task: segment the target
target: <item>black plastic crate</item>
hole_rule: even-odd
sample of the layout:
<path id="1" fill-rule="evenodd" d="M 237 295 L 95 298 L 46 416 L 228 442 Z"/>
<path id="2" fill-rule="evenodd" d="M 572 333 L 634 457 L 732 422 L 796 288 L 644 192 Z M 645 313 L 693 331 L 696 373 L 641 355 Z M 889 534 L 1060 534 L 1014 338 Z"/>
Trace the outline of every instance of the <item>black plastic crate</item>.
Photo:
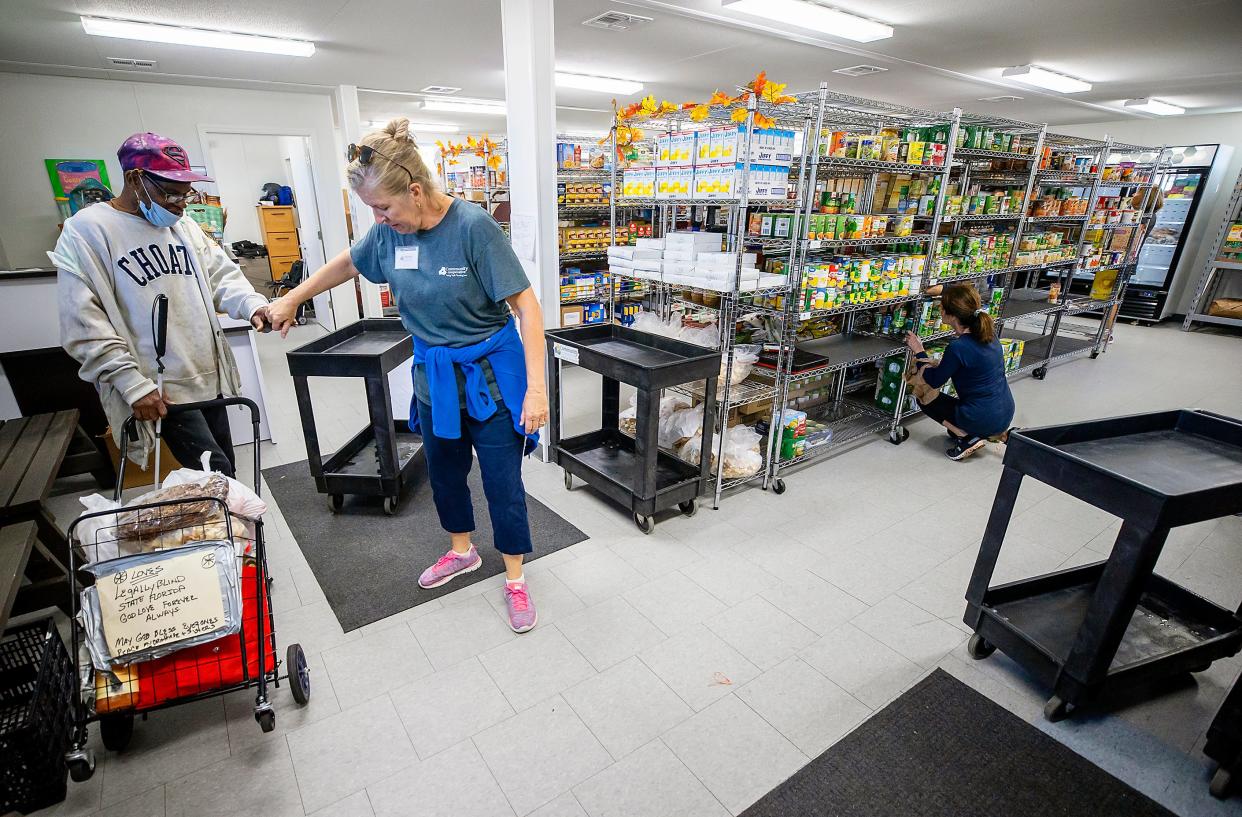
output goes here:
<path id="1" fill-rule="evenodd" d="M 64 756 L 69 744 L 73 720 L 74 673 L 70 657 L 51 618 L 11 630 L 0 637 L 0 813 L 36 811 L 62 801 L 65 797 L 67 768 Z"/>

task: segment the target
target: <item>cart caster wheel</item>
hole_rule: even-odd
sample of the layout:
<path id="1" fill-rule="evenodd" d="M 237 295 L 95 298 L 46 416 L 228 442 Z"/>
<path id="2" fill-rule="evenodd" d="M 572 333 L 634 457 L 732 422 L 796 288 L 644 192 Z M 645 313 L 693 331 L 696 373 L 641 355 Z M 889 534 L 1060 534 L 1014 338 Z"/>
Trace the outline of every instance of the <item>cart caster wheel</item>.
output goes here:
<path id="1" fill-rule="evenodd" d="M 980 660 L 985 659 L 995 652 L 996 647 L 977 634 L 970 636 L 967 647 L 968 654 L 975 660 Z"/>
<path id="2" fill-rule="evenodd" d="M 342 494 L 330 494 L 328 497 L 328 507 L 333 514 L 339 513 L 343 507 L 344 498 Z"/>
<path id="3" fill-rule="evenodd" d="M 1074 710 L 1074 705 L 1063 700 L 1060 696 L 1054 695 L 1047 702 L 1043 710 L 1043 714 L 1046 720 L 1053 723 L 1059 722 L 1067 718 Z"/>
<path id="4" fill-rule="evenodd" d="M 1045 379 L 1047 372 L 1046 367 L 1040 367 L 1033 370 L 1032 373 L 1033 378 L 1041 381 Z"/>
<path id="5" fill-rule="evenodd" d="M 889 438 L 889 442 L 894 445 L 899 445 L 909 438 L 909 430 L 901 426 L 900 431 L 890 432 Z"/>
<path id="6" fill-rule="evenodd" d="M 134 719 L 132 715 L 114 715 L 101 717 L 99 722 L 101 739 L 104 747 L 111 751 L 118 752 L 125 750 L 129 744 L 132 737 L 134 726 Z"/>
<path id="7" fill-rule="evenodd" d="M 94 755 L 88 748 L 71 752 L 66 760 L 70 777 L 74 782 L 85 782 L 93 776 L 96 766 Z"/>
<path id="8" fill-rule="evenodd" d="M 383 501 L 383 508 L 385 515 L 392 516 L 397 513 L 398 503 L 398 498 L 394 497 L 385 497 Z"/>
<path id="9" fill-rule="evenodd" d="M 567 471 L 563 475 L 564 486 L 567 491 L 572 490 L 573 486 L 573 479 L 572 474 Z"/>
<path id="10" fill-rule="evenodd" d="M 1218 768 L 1214 774 L 1209 785 L 1209 791 L 1212 796 L 1219 799 L 1226 799 L 1232 786 L 1232 775 L 1230 771 L 1224 768 Z"/>
<path id="11" fill-rule="evenodd" d="M 775 494 L 780 495 L 784 493 L 786 489 L 786 485 L 782 479 L 777 478 L 772 485 L 772 489 Z"/>
<path id="12" fill-rule="evenodd" d="M 301 705 L 306 705 L 310 699 L 311 693 L 310 675 L 304 652 L 299 643 L 288 645 L 286 656 L 290 689 L 295 702 Z"/>
<path id="13" fill-rule="evenodd" d="M 636 525 L 641 532 L 648 535 L 654 530 L 654 522 L 653 518 L 649 516 L 645 516 L 635 513 L 632 517 Z"/>
<path id="14" fill-rule="evenodd" d="M 679 503 L 679 508 L 682 514 L 686 517 L 693 517 L 697 512 L 697 501 L 693 499 L 686 502 Z"/>
<path id="15" fill-rule="evenodd" d="M 275 711 L 271 709 L 256 711 L 255 718 L 259 724 L 262 732 L 267 733 L 274 731 L 275 725 Z"/>

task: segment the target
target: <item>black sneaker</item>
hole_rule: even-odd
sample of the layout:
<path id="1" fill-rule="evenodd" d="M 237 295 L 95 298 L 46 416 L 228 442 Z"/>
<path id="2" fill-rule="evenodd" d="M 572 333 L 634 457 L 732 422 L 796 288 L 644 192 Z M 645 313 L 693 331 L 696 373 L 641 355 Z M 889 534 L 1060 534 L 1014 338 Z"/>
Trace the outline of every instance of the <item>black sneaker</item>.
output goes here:
<path id="1" fill-rule="evenodd" d="M 946 449 L 946 456 L 950 459 L 956 461 L 962 460 L 970 456 L 982 448 L 986 445 L 986 439 L 972 435 L 965 438 L 956 438 L 953 445 Z"/>

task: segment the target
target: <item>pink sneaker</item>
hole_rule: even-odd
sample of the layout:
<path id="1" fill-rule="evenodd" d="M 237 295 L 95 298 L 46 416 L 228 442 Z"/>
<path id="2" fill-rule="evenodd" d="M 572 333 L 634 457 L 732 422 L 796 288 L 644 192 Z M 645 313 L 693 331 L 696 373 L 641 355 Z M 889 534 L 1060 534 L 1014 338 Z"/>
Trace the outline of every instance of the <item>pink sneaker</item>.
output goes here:
<path id="1" fill-rule="evenodd" d="M 523 582 L 506 582 L 504 587 L 509 623 L 512 630 L 517 633 L 524 633 L 532 629 L 537 624 L 537 612 L 528 594 L 527 585 Z"/>
<path id="2" fill-rule="evenodd" d="M 481 566 L 482 560 L 473 544 L 466 555 L 460 555 L 451 550 L 420 575 L 418 582 L 421 588 L 430 589 L 443 585 L 458 575 L 474 571 Z"/>

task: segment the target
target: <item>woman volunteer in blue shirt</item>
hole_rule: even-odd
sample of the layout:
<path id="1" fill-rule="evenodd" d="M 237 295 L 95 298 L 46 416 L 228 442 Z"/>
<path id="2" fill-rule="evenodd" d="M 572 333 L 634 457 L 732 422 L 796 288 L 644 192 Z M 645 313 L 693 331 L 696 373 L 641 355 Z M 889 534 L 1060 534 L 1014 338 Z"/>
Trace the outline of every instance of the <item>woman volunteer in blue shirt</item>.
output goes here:
<path id="1" fill-rule="evenodd" d="M 1005 375 L 1003 353 L 996 335 L 994 321 L 983 306 L 977 289 L 968 283 L 945 286 L 941 294 L 942 316 L 958 337 L 949 343 L 940 361 L 933 364 L 917 335 L 908 332 L 907 344 L 914 353 L 920 376 L 928 387 L 914 390 L 925 414 L 945 427 L 954 441 L 946 453 L 950 459 L 961 460 L 981 449 L 989 437 L 1005 434 L 1014 416 L 1015 404 Z M 957 393 L 956 397 L 938 391 L 951 379 Z"/>
<path id="2" fill-rule="evenodd" d="M 526 276 L 502 229 L 484 209 L 438 191 L 410 133 L 408 120 L 401 117 L 349 149 L 348 183 L 374 214 L 376 223 L 352 249 L 339 255 L 268 309 L 273 326 L 286 335 L 300 303 L 359 274 L 376 283 L 387 283 L 414 343 L 412 426 L 422 432 L 430 482 L 441 525 L 451 536 L 451 549 L 418 578 L 421 588 L 437 587 L 482 565 L 470 535 L 475 525 L 467 476 L 477 453 L 497 550 L 502 554 L 506 570 L 505 597 L 511 627 L 515 632 L 527 632 L 538 620 L 523 574 L 523 557 L 532 550 L 521 469 L 522 457 L 537 443 L 537 430 L 548 418 L 542 310 Z"/>

